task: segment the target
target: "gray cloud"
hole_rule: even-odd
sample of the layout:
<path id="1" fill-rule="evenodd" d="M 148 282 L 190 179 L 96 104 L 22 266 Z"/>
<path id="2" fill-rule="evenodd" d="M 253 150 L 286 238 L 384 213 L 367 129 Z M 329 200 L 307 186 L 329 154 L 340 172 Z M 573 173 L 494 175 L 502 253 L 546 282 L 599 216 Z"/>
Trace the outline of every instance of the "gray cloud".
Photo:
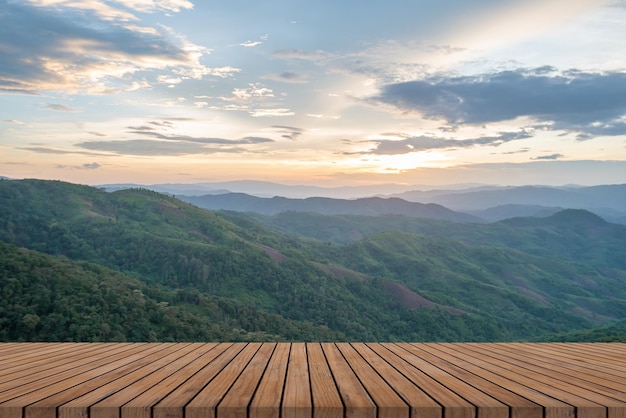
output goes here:
<path id="1" fill-rule="evenodd" d="M 534 160 L 556 160 L 564 157 L 564 155 L 562 154 L 554 153 L 556 154 L 545 155 L 532 158 Z"/>
<path id="2" fill-rule="evenodd" d="M 626 123 L 620 118 L 626 114 L 626 73 L 617 72 L 607 73 L 589 73 L 573 70 L 555 75 L 556 69 L 547 66 L 529 70 L 504 71 L 495 73 L 460 77 L 437 77 L 388 85 L 382 88 L 379 95 L 370 98 L 371 102 L 389 104 L 403 111 L 420 113 L 427 118 L 444 120 L 452 126 L 463 124 L 480 124 L 504 121 L 526 116 L 541 122 L 551 123 L 550 129 L 577 132 L 583 135 L 580 139 L 603 135 L 626 135 Z"/>
<path id="3" fill-rule="evenodd" d="M 76 144 L 76 146 L 86 149 L 110 152 L 122 155 L 149 156 L 176 156 L 198 154 L 231 153 L 245 152 L 245 149 L 238 147 L 208 147 L 203 144 L 195 142 L 185 142 L 150 140 L 137 139 L 139 140 L 111 141 L 87 141 Z"/>
<path id="4" fill-rule="evenodd" d="M 309 82 L 307 75 L 305 74 L 298 73 L 286 71 L 281 73 L 269 74 L 262 76 L 261 79 L 263 79 L 275 81 L 292 84 L 305 84 Z"/>
<path id="5" fill-rule="evenodd" d="M 220 138 L 202 137 L 194 137 L 183 135 L 167 135 L 147 130 L 135 130 L 128 133 L 138 134 L 155 138 L 162 140 L 169 141 L 193 143 L 223 145 L 237 145 L 256 144 L 274 142 L 272 139 L 259 137 L 246 137 L 236 140 L 232 140 Z"/>
<path id="6" fill-rule="evenodd" d="M 37 153 L 44 154 L 54 154 L 61 155 L 76 154 L 96 156 L 106 156 L 107 154 L 100 153 L 84 152 L 85 151 L 67 150 L 57 149 L 40 146 L 34 146 L 32 147 L 23 147 L 19 149 Z"/>
<path id="7" fill-rule="evenodd" d="M 20 148 L 20 149 L 37 153 L 50 154 L 71 154 L 75 152 L 73 152 L 65 150 L 60 150 L 44 147 L 22 147 L 24 148 Z"/>
<path id="8" fill-rule="evenodd" d="M 124 155 L 157 156 L 162 155 L 178 156 L 183 155 L 227 153 L 253 152 L 241 146 L 275 142 L 269 138 L 249 136 L 233 140 L 221 138 L 205 137 L 195 137 L 184 135 L 168 135 L 153 131 L 152 126 L 144 125 L 132 128 L 129 133 L 151 138 L 151 139 L 116 140 L 106 141 L 84 141 L 75 145 L 79 148 L 109 152 Z"/>
<path id="9" fill-rule="evenodd" d="M 498 146 L 511 141 L 525 139 L 532 137 L 530 132 L 524 130 L 516 132 L 503 132 L 494 136 L 487 136 L 461 140 L 455 139 L 425 136 L 409 137 L 403 134 L 384 134 L 388 135 L 404 136 L 406 139 L 396 140 L 373 140 L 368 142 L 375 144 L 375 147 L 368 151 L 360 154 L 389 155 L 407 154 L 412 152 L 425 151 L 436 149 L 444 149 L 467 148 L 478 146 Z"/>
<path id="10" fill-rule="evenodd" d="M 275 125 L 271 128 L 277 129 L 283 138 L 290 140 L 297 140 L 301 136 L 305 129 L 295 127 L 279 125 Z"/>
<path id="11" fill-rule="evenodd" d="M 156 68 L 183 68 L 202 72 L 205 68 L 198 63 L 198 57 L 185 48 L 185 42 L 175 38 L 165 29 L 160 27 L 142 28 L 128 23 L 129 17 L 120 10 L 109 8 L 120 13 L 103 16 L 96 12 L 72 7 L 38 7 L 19 2 L 0 0 L 0 42 L 3 46 L 0 50 L 0 91 L 36 94 L 42 91 L 62 90 L 107 93 L 136 87 L 132 80 L 125 80 L 124 76 L 140 70 L 148 70 Z"/>
<path id="12" fill-rule="evenodd" d="M 97 169 L 101 167 L 101 165 L 95 162 L 91 163 L 87 163 L 82 165 L 83 170 L 84 169 L 87 169 L 92 170 Z"/>
<path id="13" fill-rule="evenodd" d="M 73 112 L 77 111 L 77 110 L 65 105 L 61 104 L 48 103 L 47 105 L 46 103 L 46 108 L 50 110 L 68 112 Z"/>

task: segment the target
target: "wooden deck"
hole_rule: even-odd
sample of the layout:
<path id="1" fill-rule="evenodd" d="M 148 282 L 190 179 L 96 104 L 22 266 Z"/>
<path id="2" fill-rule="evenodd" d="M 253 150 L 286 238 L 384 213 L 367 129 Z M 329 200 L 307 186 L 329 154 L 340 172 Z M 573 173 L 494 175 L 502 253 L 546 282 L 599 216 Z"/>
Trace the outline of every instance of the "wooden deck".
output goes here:
<path id="1" fill-rule="evenodd" d="M 626 344 L 590 343 L 573 344 L 565 343 L 427 343 L 403 344 L 380 343 L 5 343 L 0 345 L 0 418 L 111 418 L 306 417 L 501 418 L 626 418 Z"/>

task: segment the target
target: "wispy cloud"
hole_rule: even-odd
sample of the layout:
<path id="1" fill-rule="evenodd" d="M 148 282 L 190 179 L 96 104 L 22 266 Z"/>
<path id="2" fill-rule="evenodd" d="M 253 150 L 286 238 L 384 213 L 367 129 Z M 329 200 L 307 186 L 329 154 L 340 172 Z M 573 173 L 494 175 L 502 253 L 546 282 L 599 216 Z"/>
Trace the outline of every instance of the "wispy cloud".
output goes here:
<path id="1" fill-rule="evenodd" d="M 136 140 L 104 141 L 89 141 L 76 144 L 76 146 L 82 148 L 90 150 L 105 151 L 120 155 L 149 156 L 174 156 L 223 153 L 238 153 L 245 152 L 246 148 L 236 147 L 208 147 L 202 143 L 194 142 L 164 141 L 144 139 L 138 139 Z"/>
<path id="2" fill-rule="evenodd" d="M 82 165 L 83 170 L 84 169 L 93 170 L 97 169 L 101 167 L 101 165 L 95 162 L 91 163 L 87 163 Z"/>
<path id="3" fill-rule="evenodd" d="M 268 74 L 261 76 L 262 79 L 269 80 L 291 84 L 305 84 L 309 82 L 308 75 L 294 72 L 286 71 L 287 72 Z"/>
<path id="4" fill-rule="evenodd" d="M 298 139 L 304 132 L 304 129 L 290 126 L 275 125 L 271 127 L 277 130 L 281 135 L 282 138 L 294 141 Z"/>
<path id="5" fill-rule="evenodd" d="M 563 158 L 564 156 L 563 154 L 555 153 L 556 154 L 552 154 L 540 156 L 531 159 L 536 160 L 557 160 Z"/>
<path id="6" fill-rule="evenodd" d="M 129 133 L 141 137 L 141 139 L 96 141 L 85 141 L 75 144 L 76 147 L 90 150 L 108 152 L 120 155 L 151 156 L 172 156 L 227 153 L 259 152 L 249 147 L 275 142 L 269 138 L 253 136 L 248 136 L 238 139 L 230 139 L 211 137 L 199 137 L 187 135 L 162 133 L 157 130 L 162 125 L 168 129 L 173 126 L 166 123 L 154 121 L 144 125 L 130 127 Z"/>
<path id="7" fill-rule="evenodd" d="M 527 139 L 532 137 L 532 132 L 527 130 L 513 132 L 502 132 L 497 135 L 480 137 L 465 139 L 457 139 L 428 136 L 412 136 L 400 133 L 387 133 L 382 135 L 389 136 L 403 137 L 404 139 L 395 140 L 387 139 L 379 139 L 366 141 L 375 145 L 369 151 L 353 153 L 346 153 L 347 155 L 358 154 L 391 155 L 407 154 L 413 152 L 426 151 L 438 149 L 449 149 L 468 148 L 478 146 L 499 146 L 505 143 L 517 140 Z"/>
<path id="8" fill-rule="evenodd" d="M 290 109 L 280 108 L 274 109 L 255 109 L 250 112 L 253 117 L 273 117 L 290 116 L 295 115 L 295 112 Z"/>
<path id="9" fill-rule="evenodd" d="M 45 107 L 50 110 L 66 112 L 76 112 L 77 110 L 66 105 L 62 104 L 48 103 Z"/>
<path id="10" fill-rule="evenodd" d="M 268 138 L 254 137 L 247 137 L 236 140 L 232 140 L 220 138 L 202 137 L 194 137 L 186 135 L 168 135 L 143 129 L 140 130 L 132 131 L 128 133 L 138 134 L 155 138 L 167 141 L 171 141 L 193 143 L 208 144 L 231 145 L 256 144 L 272 142 L 274 141 Z"/>

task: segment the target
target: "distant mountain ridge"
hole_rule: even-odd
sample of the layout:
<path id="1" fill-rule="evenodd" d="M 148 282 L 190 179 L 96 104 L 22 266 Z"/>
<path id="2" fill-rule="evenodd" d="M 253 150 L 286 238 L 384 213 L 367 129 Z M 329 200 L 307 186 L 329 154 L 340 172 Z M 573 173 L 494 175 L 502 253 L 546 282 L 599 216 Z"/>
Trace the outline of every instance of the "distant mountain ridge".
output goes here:
<path id="1" fill-rule="evenodd" d="M 548 207 L 557 207 L 592 210 L 597 209 L 612 209 L 618 211 L 624 211 L 626 207 L 626 184 L 583 187 L 560 187 L 538 186 L 525 186 L 489 189 L 446 191 L 412 191 L 392 195 L 408 200 L 426 203 L 437 203 L 455 210 L 465 211 L 480 210 L 501 205 L 536 205 Z"/>
<path id="2" fill-rule="evenodd" d="M 338 199 L 354 199 L 370 197 L 396 197 L 407 201 L 426 204 L 431 203 L 439 204 L 453 211 L 467 213 L 489 222 L 520 216 L 548 216 L 560 210 L 569 208 L 590 210 L 611 222 L 626 224 L 626 184 L 587 186 L 568 185 L 562 186 L 509 186 L 462 184 L 451 185 L 435 188 L 431 186 L 387 184 L 367 186 L 337 187 L 297 186 L 269 182 L 249 181 L 239 181 L 185 184 L 156 184 L 150 185 L 128 184 L 113 184 L 97 186 L 109 191 L 140 187 L 172 195 L 194 196 L 217 195 L 232 193 L 242 193 L 262 198 L 281 197 L 293 199 L 303 199 L 311 197 L 322 197 Z"/>
<path id="3" fill-rule="evenodd" d="M 460 222 L 483 222 L 480 218 L 467 214 L 456 212 L 437 204 L 426 204 L 411 202 L 397 198 L 384 198 L 376 197 L 351 200 L 314 197 L 303 199 L 291 199 L 282 197 L 262 198 L 240 193 L 230 193 L 226 194 L 198 196 L 177 196 L 182 200 L 208 210 L 228 210 L 242 212 L 253 212 L 265 215 L 274 215 L 285 211 L 310 212 L 328 215 L 354 214 L 359 215 L 397 215 L 428 218 Z"/>

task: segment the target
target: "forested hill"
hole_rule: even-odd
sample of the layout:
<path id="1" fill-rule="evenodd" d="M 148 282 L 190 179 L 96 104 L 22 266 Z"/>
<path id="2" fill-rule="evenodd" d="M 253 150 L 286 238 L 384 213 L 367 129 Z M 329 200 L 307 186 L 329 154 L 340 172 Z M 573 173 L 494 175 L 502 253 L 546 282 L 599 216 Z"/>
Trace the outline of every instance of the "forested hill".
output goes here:
<path id="1" fill-rule="evenodd" d="M 248 339 L 325 340 L 486 341 L 523 339 L 538 340 L 554 333 L 588 329 L 626 317 L 626 271 L 520 251 L 503 247 L 477 246 L 450 238 L 394 231 L 367 236 L 347 246 L 296 237 L 261 224 L 247 216 L 208 212 L 172 197 L 139 188 L 110 193 L 94 188 L 59 182 L 30 180 L 0 182 L 0 229 L 2 277 L 0 285 L 0 338 L 4 340 L 219 340 Z"/>

